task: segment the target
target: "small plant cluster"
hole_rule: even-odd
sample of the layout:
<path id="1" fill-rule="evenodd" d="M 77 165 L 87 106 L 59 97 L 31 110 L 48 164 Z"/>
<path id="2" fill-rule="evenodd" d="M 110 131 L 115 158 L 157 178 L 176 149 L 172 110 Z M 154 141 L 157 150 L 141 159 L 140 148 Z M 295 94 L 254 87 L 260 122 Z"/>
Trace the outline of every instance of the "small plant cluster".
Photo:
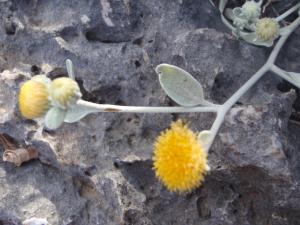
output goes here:
<path id="1" fill-rule="evenodd" d="M 286 18 L 299 9 L 300 3 L 297 4 L 288 10 L 284 13 L 280 15 L 275 18 L 263 17 L 262 19 L 262 6 L 263 0 L 259 0 L 258 2 L 254 0 L 248 0 L 240 7 L 236 7 L 232 9 L 226 7 L 228 0 L 220 0 L 218 5 L 221 15 L 222 20 L 227 27 L 232 30 L 232 33 L 239 38 L 241 38 L 247 42 L 254 45 L 270 47 L 274 44 L 274 40 L 288 32 L 289 28 L 288 26 L 281 26 L 280 22 L 281 22 Z"/>
<path id="2" fill-rule="evenodd" d="M 232 9 L 226 9 L 227 0 L 221 0 L 218 6 L 221 12 L 222 21 L 232 30 L 234 34 L 248 42 L 256 45 L 271 46 L 277 37 L 279 38 L 268 59 L 264 65 L 241 87 L 224 103 L 220 105 L 205 100 L 202 86 L 192 75 L 180 68 L 169 64 L 160 64 L 156 68 L 160 84 L 167 95 L 179 105 L 174 107 L 150 107 L 97 104 L 83 100 L 78 85 L 74 79 L 74 71 L 72 62 L 68 58 L 66 65 L 69 77 L 53 79 L 53 81 L 42 75 L 36 76 L 24 83 L 20 90 L 19 99 L 19 107 L 23 116 L 30 119 L 44 117 L 45 125 L 51 129 L 57 129 L 63 122 L 72 123 L 78 121 L 90 113 L 103 112 L 128 113 L 173 113 L 196 112 L 211 112 L 216 113 L 216 118 L 210 129 L 199 132 L 194 132 L 186 124 L 179 120 L 171 124 L 171 128 L 161 133 L 154 143 L 154 168 L 156 175 L 169 190 L 182 193 L 188 192 L 200 186 L 209 170 L 207 156 L 210 148 L 227 113 L 233 106 L 266 72 L 271 71 L 299 88 L 300 84 L 300 74 L 286 71 L 275 65 L 276 58 L 290 34 L 300 25 L 300 2 L 277 18 L 260 18 L 262 1 L 246 1 L 243 6 Z M 285 27 L 280 27 L 279 22 L 292 13 L 297 13 L 297 18 Z"/>
<path id="3" fill-rule="evenodd" d="M 62 124 L 69 109 L 73 107 L 82 96 L 80 89 L 77 83 L 74 79 L 74 73 L 72 63 L 69 59 L 66 63 L 69 75 L 69 77 L 63 77 L 55 79 L 52 81 L 44 75 L 38 75 L 34 77 L 29 81 L 25 82 L 22 86 L 20 90 L 19 101 L 19 107 L 22 114 L 25 118 L 32 119 L 41 117 L 45 115 L 45 125 L 50 129 L 56 129 Z"/>

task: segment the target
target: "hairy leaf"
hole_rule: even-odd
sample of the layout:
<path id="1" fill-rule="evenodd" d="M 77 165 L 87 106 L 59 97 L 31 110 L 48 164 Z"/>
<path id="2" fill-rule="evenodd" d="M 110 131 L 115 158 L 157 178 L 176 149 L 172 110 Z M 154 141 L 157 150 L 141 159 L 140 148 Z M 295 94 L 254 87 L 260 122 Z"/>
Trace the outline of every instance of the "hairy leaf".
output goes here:
<path id="1" fill-rule="evenodd" d="M 187 72 L 180 68 L 172 65 L 166 64 L 161 64 L 156 67 L 156 71 L 159 76 L 159 80 L 162 87 L 168 96 L 173 100 L 180 105 L 185 106 L 195 106 L 201 104 L 204 100 L 203 88 L 199 82 L 191 75 Z"/>

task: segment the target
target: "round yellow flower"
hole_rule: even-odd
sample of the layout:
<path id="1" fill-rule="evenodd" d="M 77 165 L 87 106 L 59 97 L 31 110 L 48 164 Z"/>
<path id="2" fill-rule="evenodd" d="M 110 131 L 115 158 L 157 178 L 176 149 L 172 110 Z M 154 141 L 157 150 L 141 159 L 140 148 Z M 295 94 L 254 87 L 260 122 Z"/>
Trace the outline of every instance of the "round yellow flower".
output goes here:
<path id="1" fill-rule="evenodd" d="M 263 41 L 272 41 L 278 37 L 279 35 L 279 30 L 280 28 L 278 23 L 275 19 L 271 18 L 263 18 L 259 20 L 258 21 L 256 25 L 256 34 L 259 39 Z"/>
<path id="2" fill-rule="evenodd" d="M 66 77 L 61 77 L 52 81 L 51 86 L 51 98 L 52 102 L 54 105 L 59 107 L 65 109 L 71 106 L 76 103 L 77 100 L 80 99 L 81 95 L 80 89 L 77 83 L 77 82 L 70 78 Z"/>
<path id="3" fill-rule="evenodd" d="M 153 160 L 154 162 L 154 167 L 156 175 L 166 186 L 170 191 L 183 192 L 188 192 L 201 185 L 204 180 L 204 177 L 208 170 L 207 159 L 207 154 L 201 145 L 195 133 L 189 129 L 189 127 L 179 120 L 171 124 L 171 129 L 161 133 L 161 135 L 156 140 Z"/>
<path id="4" fill-rule="evenodd" d="M 260 6 L 260 4 L 254 1 L 246 1 L 242 7 L 242 12 L 244 16 L 246 16 L 247 19 L 251 20 L 259 18 L 261 9 Z"/>
<path id="5" fill-rule="evenodd" d="M 44 115 L 48 110 L 50 106 L 50 102 L 48 96 L 49 96 L 48 92 L 47 85 L 42 82 L 35 80 L 29 80 L 24 83 L 21 87 L 19 95 L 19 106 L 21 113 L 25 118 L 32 119 L 40 117 Z"/>

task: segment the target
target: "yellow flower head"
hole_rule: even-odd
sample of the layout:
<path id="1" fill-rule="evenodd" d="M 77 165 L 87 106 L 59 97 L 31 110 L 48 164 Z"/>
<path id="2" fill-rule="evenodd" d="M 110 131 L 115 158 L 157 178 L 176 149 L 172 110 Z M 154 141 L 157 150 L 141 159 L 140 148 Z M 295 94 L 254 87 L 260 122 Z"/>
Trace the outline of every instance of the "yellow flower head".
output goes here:
<path id="1" fill-rule="evenodd" d="M 261 9 L 260 6 L 260 4 L 254 1 L 246 1 L 242 7 L 242 12 L 244 16 L 246 16 L 247 19 L 252 20 L 258 18 L 259 18 Z"/>
<path id="2" fill-rule="evenodd" d="M 21 113 L 25 118 L 32 119 L 40 117 L 44 115 L 48 110 L 50 106 L 50 102 L 48 96 L 49 96 L 48 92 L 47 85 L 41 81 L 32 79 L 33 80 L 26 81 L 21 87 L 19 95 L 19 106 Z"/>
<path id="3" fill-rule="evenodd" d="M 278 23 L 275 19 L 271 18 L 263 18 L 259 20 L 258 21 L 256 25 L 256 34 L 259 39 L 263 41 L 272 41 L 278 37 L 279 35 L 279 30 L 280 28 Z"/>
<path id="4" fill-rule="evenodd" d="M 71 106 L 76 103 L 77 100 L 80 99 L 81 95 L 80 89 L 76 81 L 70 78 L 66 77 L 62 77 L 56 79 L 52 81 L 51 86 L 51 99 L 54 105 L 59 107 L 65 109 Z"/>
<path id="5" fill-rule="evenodd" d="M 170 191 L 183 192 L 188 192 L 200 186 L 208 169 L 207 160 L 207 154 L 201 145 L 195 133 L 189 129 L 189 127 L 180 120 L 171 124 L 171 129 L 164 132 L 157 138 L 155 145 L 154 155 L 153 159 L 156 176 L 163 182 Z"/>

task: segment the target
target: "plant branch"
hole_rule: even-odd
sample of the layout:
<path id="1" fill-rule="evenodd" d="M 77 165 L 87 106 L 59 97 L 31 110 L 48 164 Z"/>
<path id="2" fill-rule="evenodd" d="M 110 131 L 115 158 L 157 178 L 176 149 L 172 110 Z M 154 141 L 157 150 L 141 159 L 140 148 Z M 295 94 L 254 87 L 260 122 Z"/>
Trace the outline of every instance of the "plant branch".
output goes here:
<path id="1" fill-rule="evenodd" d="M 299 88 L 300 88 L 300 83 L 296 83 L 294 79 L 292 79 L 290 72 L 283 70 L 277 66 L 275 65 L 274 64 L 271 68 L 271 71 L 274 72 L 274 73 L 282 78 L 287 81 Z M 300 79 L 300 72 L 299 74 L 298 73 Z M 295 74 L 297 74 L 296 72 Z"/>
<path id="2" fill-rule="evenodd" d="M 108 112 L 129 113 L 182 113 L 203 112 L 218 112 L 220 107 L 217 105 L 211 106 L 207 106 L 185 107 L 160 107 L 128 106 L 113 105 L 105 104 L 98 104 L 82 100 L 77 101 L 77 105 L 85 107 L 87 109 L 89 109 L 94 112 Z"/>
<path id="3" fill-rule="evenodd" d="M 300 3 L 297 3 L 297 4 L 288 10 L 284 13 L 279 16 L 275 19 L 278 23 L 279 22 L 284 19 L 288 16 L 294 12 L 299 8 L 300 8 Z"/>
<path id="4" fill-rule="evenodd" d="M 221 108 L 218 113 L 216 119 L 213 124 L 211 128 L 211 135 L 210 142 L 207 146 L 207 150 L 209 150 L 222 124 L 227 113 L 234 104 L 253 86 L 266 72 L 270 70 L 274 70 L 283 76 L 283 72 L 277 67 L 274 64 L 279 53 L 284 44 L 290 35 L 300 24 L 300 17 L 299 17 L 289 26 L 290 28 L 285 34 L 281 36 L 274 48 L 267 61 L 248 81 L 221 106 Z"/>

